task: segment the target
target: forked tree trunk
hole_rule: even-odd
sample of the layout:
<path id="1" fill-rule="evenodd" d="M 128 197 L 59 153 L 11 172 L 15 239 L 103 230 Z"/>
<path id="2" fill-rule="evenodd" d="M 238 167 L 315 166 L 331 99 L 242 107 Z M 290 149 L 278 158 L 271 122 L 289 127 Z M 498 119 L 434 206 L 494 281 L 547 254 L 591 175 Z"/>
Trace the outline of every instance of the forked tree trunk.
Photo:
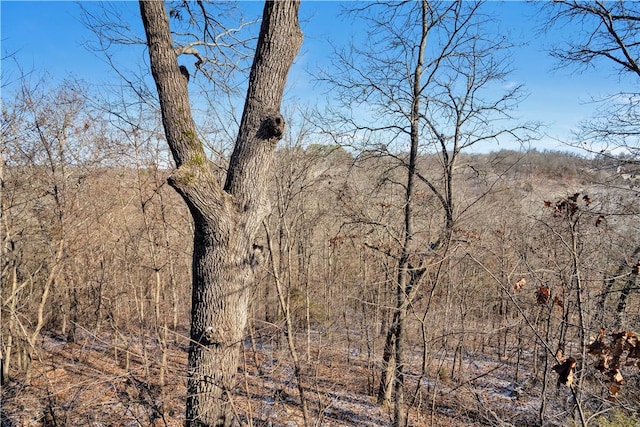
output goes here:
<path id="1" fill-rule="evenodd" d="M 155 1 L 140 1 L 140 7 L 149 50 L 151 69 L 158 91 L 165 134 L 177 167 L 168 181 L 184 199 L 194 220 L 194 245 L 192 271 L 191 341 L 188 362 L 188 383 L 186 409 L 187 426 L 227 426 L 233 423 L 232 397 L 239 357 L 239 347 L 244 337 L 250 292 L 257 260 L 253 241 L 268 210 L 266 191 L 274 148 L 284 131 L 284 121 L 279 111 L 288 72 L 302 42 L 302 35 L 298 23 L 299 1 L 284 1 L 266 2 L 242 119 L 224 187 L 216 179 L 212 165 L 206 158 L 202 143 L 198 138 L 190 110 L 186 80 L 179 71 L 164 3 Z"/>

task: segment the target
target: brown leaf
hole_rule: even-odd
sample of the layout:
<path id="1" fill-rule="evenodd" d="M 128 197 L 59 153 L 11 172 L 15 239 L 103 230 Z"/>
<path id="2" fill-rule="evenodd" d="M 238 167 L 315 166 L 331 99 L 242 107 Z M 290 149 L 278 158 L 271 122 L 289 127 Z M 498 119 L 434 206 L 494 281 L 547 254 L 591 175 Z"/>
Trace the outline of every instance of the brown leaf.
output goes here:
<path id="1" fill-rule="evenodd" d="M 615 370 L 610 371 L 609 375 L 611 379 L 615 384 L 620 385 L 624 383 L 624 379 L 619 369 L 615 369 Z"/>
<path id="2" fill-rule="evenodd" d="M 562 300 L 557 296 L 554 296 L 554 304 L 562 308 L 564 308 L 564 304 Z"/>
<path id="3" fill-rule="evenodd" d="M 567 206 L 568 202 L 566 200 L 562 199 L 557 202 L 556 201 L 555 211 L 558 215 L 560 213 L 567 208 Z"/>
<path id="4" fill-rule="evenodd" d="M 571 203 L 569 206 L 569 216 L 573 217 L 575 214 L 578 208 L 577 204 L 575 203 Z"/>
<path id="5" fill-rule="evenodd" d="M 609 369 L 612 358 L 611 356 L 604 354 L 602 354 L 594 366 L 597 370 L 603 373 Z"/>
<path id="6" fill-rule="evenodd" d="M 587 346 L 588 353 L 594 355 L 601 355 L 604 351 L 609 349 L 607 345 L 603 342 L 606 335 L 606 330 L 603 328 L 601 328 L 598 337 L 594 339 L 594 341 Z"/>
<path id="7" fill-rule="evenodd" d="M 588 353 L 594 355 L 600 355 L 606 350 L 608 350 L 608 348 L 605 344 L 598 340 L 597 340 L 587 346 Z"/>
<path id="8" fill-rule="evenodd" d="M 627 341 L 628 345 L 632 346 L 633 347 L 637 346 L 640 341 L 640 338 L 632 331 L 626 331 Z"/>
<path id="9" fill-rule="evenodd" d="M 611 397 L 617 397 L 618 394 L 620 390 L 620 387 L 616 385 L 610 385 L 609 389 L 609 393 Z"/>
<path id="10" fill-rule="evenodd" d="M 549 287 L 545 286 L 541 286 L 536 292 L 536 300 L 538 305 L 543 305 L 547 303 L 549 301 L 550 297 L 550 292 Z"/>
<path id="11" fill-rule="evenodd" d="M 513 287 L 514 290 L 517 291 L 521 290 L 526 284 L 526 280 L 525 278 L 521 278 Z"/>
<path id="12" fill-rule="evenodd" d="M 615 372 L 619 370 L 621 366 L 621 360 L 619 356 L 612 356 L 610 359 L 609 364 L 610 370 L 608 374 L 610 376 L 616 375 L 615 374 Z"/>
<path id="13" fill-rule="evenodd" d="M 617 333 L 612 335 L 614 341 L 611 347 L 611 354 L 615 357 L 620 357 L 624 351 L 626 346 L 626 337 L 625 333 Z"/>
<path id="14" fill-rule="evenodd" d="M 572 357 L 570 357 L 563 362 L 552 367 L 552 371 L 553 370 L 558 373 L 558 384 L 562 384 L 568 386 L 572 384 L 574 376 L 573 370 L 578 362 Z"/>

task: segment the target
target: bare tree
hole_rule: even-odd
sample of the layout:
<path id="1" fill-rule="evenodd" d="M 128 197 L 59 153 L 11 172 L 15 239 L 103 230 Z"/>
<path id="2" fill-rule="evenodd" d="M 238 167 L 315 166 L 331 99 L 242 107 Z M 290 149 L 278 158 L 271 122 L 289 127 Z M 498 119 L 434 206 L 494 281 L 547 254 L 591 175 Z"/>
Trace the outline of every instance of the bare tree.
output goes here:
<path id="1" fill-rule="evenodd" d="M 510 122 L 509 112 L 523 96 L 521 86 L 512 87 L 497 96 L 488 94 L 487 88 L 505 79 L 509 71 L 504 53 L 510 45 L 505 38 L 486 38 L 482 27 L 490 22 L 481 12 L 481 2 L 421 2 L 406 3 L 372 3 L 352 11 L 369 21 L 370 31 L 364 46 L 353 47 L 347 52 L 338 52 L 337 73 L 322 78 L 338 92 L 342 109 L 333 112 L 334 135 L 341 140 L 348 138 L 365 141 L 368 155 L 388 157 L 407 173 L 397 184 L 402 190 L 402 225 L 394 238 L 398 246 L 392 251 L 385 251 L 396 260 L 397 272 L 394 282 L 396 293 L 395 309 L 385 345 L 378 403 L 387 402 L 394 388 L 394 425 L 403 426 L 407 423 L 404 399 L 407 316 L 430 264 L 437 265 L 449 250 L 455 224 L 475 202 L 457 206 L 454 178 L 459 171 L 459 158 L 462 151 L 478 143 L 494 143 L 505 138 L 522 142 L 534 126 Z M 418 191 L 432 193 L 438 206 L 430 213 L 419 211 L 417 200 Z M 439 166 L 429 170 L 419 157 L 428 152 L 436 152 Z M 440 226 L 430 230 L 424 226 L 425 216 L 439 217 Z M 367 114 L 352 114 L 361 109 Z"/>
<path id="2" fill-rule="evenodd" d="M 77 323 L 83 323 L 80 305 L 83 278 L 78 272 L 83 252 L 87 249 L 83 236 L 87 221 L 95 212 L 83 194 L 104 153 L 103 122 L 87 111 L 85 101 L 89 91 L 77 81 L 66 81 L 57 87 L 45 88 L 45 76 L 34 83 L 23 75 L 11 101 L 4 104 L 2 114 L 3 166 L 7 167 L 2 177 L 2 191 L 0 199 L 2 210 L 0 235 L 2 243 L 2 261 L 1 274 L 3 302 L 8 309 L 3 319 L 4 373 L 8 376 L 13 351 L 23 359 L 22 367 L 28 373 L 28 361 L 37 355 L 37 340 L 44 330 L 58 329 L 68 341 L 74 341 Z"/>
<path id="3" fill-rule="evenodd" d="M 141 1 L 140 8 L 148 44 L 152 74 L 157 86 L 166 138 L 177 167 L 168 181 L 183 198 L 188 206 L 194 221 L 193 279 L 188 383 L 186 412 L 188 425 L 232 425 L 232 396 L 241 345 L 247 320 L 249 298 L 257 260 L 254 251 L 255 238 L 267 213 L 266 186 L 276 142 L 282 137 L 285 123 L 279 112 L 281 100 L 288 72 L 302 41 L 297 17 L 299 1 L 266 2 L 241 123 L 224 186 L 216 178 L 214 165 L 209 162 L 195 128 L 189 103 L 187 81 L 178 67 L 165 4 L 153 1 Z"/>
<path id="4" fill-rule="evenodd" d="M 630 78 L 637 83 L 640 76 L 640 9 L 639 3 L 620 0 L 612 1 L 590 1 L 562 0 L 546 4 L 550 17 L 547 23 L 549 27 L 572 25 L 571 37 L 554 47 L 551 54 L 560 61 L 560 65 L 566 67 L 575 67 L 584 72 L 592 68 L 610 67 L 619 74 L 620 78 Z M 639 138 L 640 134 L 640 93 L 636 91 L 614 93 L 599 101 L 600 108 L 595 117 L 583 123 L 577 137 L 582 148 L 597 152 L 621 148 L 628 152 L 636 163 L 640 154 Z M 593 149 L 583 143 L 592 142 L 596 144 Z"/>
<path id="5" fill-rule="evenodd" d="M 575 67 L 584 72 L 591 68 L 610 68 L 618 73 L 621 79 L 629 78 L 636 86 L 640 79 L 640 7 L 638 3 L 619 0 L 607 2 L 599 0 L 591 2 L 572 0 L 562 0 L 546 6 L 551 14 L 547 26 L 573 25 L 572 38 L 554 48 L 551 53 L 559 60 L 561 66 Z M 611 192 L 618 193 L 616 178 L 637 175 L 640 170 L 640 90 L 610 94 L 599 102 L 599 107 L 594 117 L 582 123 L 576 134 L 575 144 L 591 153 L 614 159 L 605 164 L 617 169 L 613 179 L 607 179 L 606 186 Z M 618 298 L 616 328 L 621 326 L 629 293 L 636 285 L 639 260 L 637 247 L 629 247 L 629 254 L 623 258 L 617 268 L 618 272 L 629 271 L 629 276 Z M 631 180 L 629 188 L 625 188 L 627 197 L 622 195 L 618 214 L 638 216 L 638 208 L 628 201 L 637 198 L 638 192 Z M 616 280 L 607 278 L 599 306 L 604 311 L 605 300 Z"/>

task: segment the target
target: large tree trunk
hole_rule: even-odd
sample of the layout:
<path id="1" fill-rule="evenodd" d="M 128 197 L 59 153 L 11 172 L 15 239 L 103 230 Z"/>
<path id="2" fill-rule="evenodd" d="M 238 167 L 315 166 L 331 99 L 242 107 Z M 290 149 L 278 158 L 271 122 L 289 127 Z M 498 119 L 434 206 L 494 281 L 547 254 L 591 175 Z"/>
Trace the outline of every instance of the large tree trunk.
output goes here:
<path id="1" fill-rule="evenodd" d="M 230 398 L 234 388 L 239 356 L 239 347 L 243 339 L 247 320 L 250 290 L 257 261 L 253 241 L 268 210 L 266 190 L 274 149 L 284 130 L 284 121 L 279 111 L 288 72 L 303 39 L 297 20 L 299 1 L 266 2 L 242 119 L 224 189 L 216 179 L 211 164 L 206 158 L 190 112 L 186 80 L 179 71 L 164 3 L 155 1 L 141 1 L 140 6 L 149 49 L 151 69 L 158 91 L 166 137 L 177 167 L 169 182 L 186 201 L 194 221 L 193 282 L 187 400 L 187 426 L 228 426 L 233 420 Z"/>

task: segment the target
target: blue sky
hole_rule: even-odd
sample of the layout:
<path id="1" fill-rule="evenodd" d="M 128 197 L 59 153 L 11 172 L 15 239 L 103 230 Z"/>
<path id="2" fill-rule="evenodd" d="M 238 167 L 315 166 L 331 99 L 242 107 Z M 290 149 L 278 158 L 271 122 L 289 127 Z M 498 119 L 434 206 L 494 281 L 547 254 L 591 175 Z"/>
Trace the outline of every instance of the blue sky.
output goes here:
<path id="1" fill-rule="evenodd" d="M 552 138 L 567 139 L 579 121 L 588 118 L 595 107 L 587 101 L 592 97 L 598 97 L 631 87 L 631 82 L 621 82 L 609 67 L 577 74 L 572 69 L 553 71 L 554 60 L 545 52 L 552 42 L 563 38 L 562 29 L 552 33 L 539 33 L 540 21 L 536 19 L 537 7 L 529 2 L 508 2 L 492 2 L 488 6 L 499 23 L 500 31 L 509 31 L 517 42 L 529 43 L 514 52 L 514 71 L 511 77 L 515 83 L 523 83 L 530 94 L 516 114 L 526 120 L 538 120 L 548 125 L 547 133 L 552 136 L 536 144 L 539 149 L 562 148 Z M 94 41 L 94 36 L 81 22 L 79 5 L 75 2 L 4 1 L 0 3 L 1 21 L 2 58 L 13 53 L 13 59 L 2 61 L 2 80 L 4 84 L 19 77 L 16 62 L 25 70 L 47 70 L 53 81 L 60 81 L 68 76 L 78 77 L 91 84 L 99 85 L 115 77 L 102 57 L 86 48 L 86 41 Z M 290 76 L 290 83 L 302 91 L 311 90 L 308 73 L 319 64 L 325 63 L 331 50 L 326 40 L 330 38 L 334 42 L 348 39 L 349 34 L 359 31 L 357 27 L 339 17 L 341 2 L 303 0 L 301 8 L 301 15 L 305 41 L 296 65 Z M 137 2 L 121 2 L 120 6 L 126 11 L 123 16 L 136 27 L 141 28 Z M 246 10 L 248 17 L 261 15 L 262 2 L 241 2 L 241 7 Z M 145 52 L 140 49 L 123 48 L 120 53 L 135 63 L 141 61 Z M 3 96 L 10 91 L 5 88 Z M 84 3 L 90 8 L 92 3 Z"/>

